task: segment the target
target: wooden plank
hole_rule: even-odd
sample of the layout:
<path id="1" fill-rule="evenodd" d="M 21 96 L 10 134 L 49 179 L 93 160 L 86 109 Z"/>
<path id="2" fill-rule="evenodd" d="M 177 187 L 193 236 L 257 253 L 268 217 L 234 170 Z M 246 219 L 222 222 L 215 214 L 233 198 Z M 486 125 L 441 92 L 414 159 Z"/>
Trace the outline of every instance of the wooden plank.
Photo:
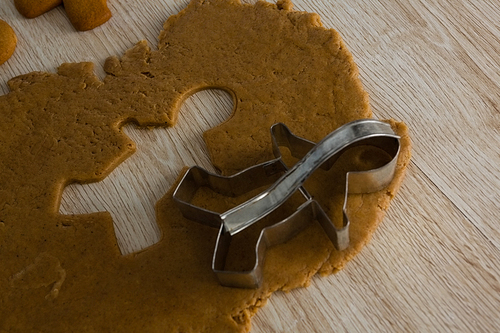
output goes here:
<path id="1" fill-rule="evenodd" d="M 146 40 L 152 48 L 156 48 L 159 33 L 162 29 L 164 21 L 170 16 L 177 13 L 188 4 L 189 0 L 161 0 L 144 2 L 128 1 L 110 1 L 108 5 L 113 14 L 112 18 L 104 24 L 92 30 L 84 32 L 78 32 L 72 26 L 66 15 L 64 9 L 60 6 L 34 19 L 27 19 L 20 15 L 15 8 L 13 1 L 7 1 L 0 6 L 0 17 L 12 26 L 18 36 L 18 44 L 13 57 L 0 67 L 0 93 L 8 93 L 6 84 L 7 80 L 15 76 L 35 71 L 44 71 L 55 72 L 58 66 L 65 62 L 78 62 L 87 61 L 95 63 L 95 71 L 98 76 L 103 78 L 105 74 L 102 67 L 106 58 L 114 55 L 119 56 L 141 40 Z"/>
<path id="2" fill-rule="evenodd" d="M 492 242 L 500 248 L 500 230 L 496 227 L 500 210 L 500 174 L 498 166 L 500 162 L 498 143 L 500 139 L 499 107 L 500 103 L 500 26 L 500 9 L 494 1 L 439 3 L 421 1 L 384 3 L 377 1 L 355 2 L 333 1 L 319 6 L 325 25 L 336 28 L 344 38 L 359 66 L 363 83 L 370 94 L 375 115 L 382 118 L 391 117 L 404 121 L 409 125 L 414 144 L 413 161 L 457 206 L 468 219 Z M 313 11 L 314 5 L 308 2 L 302 8 Z"/>
<path id="3" fill-rule="evenodd" d="M 343 271 L 326 278 L 316 277 L 311 287 L 273 295 L 267 305 L 256 314 L 254 332 L 452 332 L 495 332 L 500 326 L 498 311 L 500 304 L 500 281 L 498 277 L 500 266 L 500 251 L 474 226 L 466 219 L 462 213 L 428 178 L 422 171 L 412 165 L 401 189 L 401 195 L 396 198 L 386 218 L 371 242 Z"/>

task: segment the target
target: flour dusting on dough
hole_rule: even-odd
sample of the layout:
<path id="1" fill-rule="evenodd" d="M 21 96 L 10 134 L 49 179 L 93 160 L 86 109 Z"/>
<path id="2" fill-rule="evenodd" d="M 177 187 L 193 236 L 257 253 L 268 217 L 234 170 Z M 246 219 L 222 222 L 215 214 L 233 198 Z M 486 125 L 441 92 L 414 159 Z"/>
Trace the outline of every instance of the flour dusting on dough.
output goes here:
<path id="1" fill-rule="evenodd" d="M 51 291 L 45 297 L 48 301 L 57 298 L 61 287 L 66 277 L 66 271 L 62 268 L 59 259 L 44 252 L 39 255 L 34 261 L 19 272 L 13 275 L 10 279 L 10 285 L 12 288 L 29 289 L 36 289 L 52 285 Z"/>

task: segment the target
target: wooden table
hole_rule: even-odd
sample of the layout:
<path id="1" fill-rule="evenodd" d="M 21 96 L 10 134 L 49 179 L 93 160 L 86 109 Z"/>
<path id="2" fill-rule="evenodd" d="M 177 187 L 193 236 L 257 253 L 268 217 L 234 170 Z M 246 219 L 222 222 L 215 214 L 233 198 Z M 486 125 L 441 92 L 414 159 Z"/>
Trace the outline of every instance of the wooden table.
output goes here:
<path id="1" fill-rule="evenodd" d="M 377 118 L 394 118 L 408 123 L 414 143 L 413 158 L 403 186 L 371 243 L 341 273 L 325 278 L 316 277 L 309 288 L 276 294 L 254 318 L 253 332 L 395 331 L 426 332 L 462 331 L 491 332 L 500 330 L 500 170 L 500 8 L 496 1 L 328 1 L 297 0 L 295 9 L 320 13 L 324 25 L 340 32 L 359 66 L 362 81 L 371 98 L 372 107 Z M 108 2 L 114 18 L 102 26 L 87 32 L 75 32 L 61 7 L 30 21 L 18 15 L 11 0 L 1 3 L 0 16 L 16 30 L 19 41 L 14 56 L 0 68 L 0 92 L 8 93 L 6 82 L 9 78 L 32 71 L 53 71 L 63 62 L 90 61 L 96 63 L 96 73 L 103 78 L 102 66 L 107 56 L 120 54 L 144 38 L 154 49 L 163 21 L 186 6 L 187 0 L 112 0 Z M 113 211 L 121 247 L 125 254 L 158 241 L 158 231 L 150 207 L 169 187 L 184 165 L 198 164 L 209 166 L 200 133 L 227 118 L 232 110 L 231 98 L 221 91 L 199 92 L 186 101 L 180 113 L 190 121 L 181 122 L 172 130 L 141 131 L 129 125 L 125 131 L 137 143 L 138 152 L 126 161 L 103 182 L 92 185 L 86 199 L 82 201 L 82 186 L 72 186 L 64 192 L 61 212 L 92 212 L 99 208 L 95 196 L 113 183 L 123 181 L 141 165 L 155 165 L 155 171 L 127 185 L 133 188 L 145 184 L 156 191 L 144 195 L 144 211 L 130 220 L 142 218 L 151 222 L 142 226 L 139 233 L 132 232 L 118 199 L 105 199 L 104 208 Z M 162 148 L 150 143 L 155 140 L 184 147 L 159 161 L 155 156 Z M 211 119 L 195 111 L 207 108 L 218 110 Z M 186 135 L 193 138 L 192 146 L 185 146 Z"/>

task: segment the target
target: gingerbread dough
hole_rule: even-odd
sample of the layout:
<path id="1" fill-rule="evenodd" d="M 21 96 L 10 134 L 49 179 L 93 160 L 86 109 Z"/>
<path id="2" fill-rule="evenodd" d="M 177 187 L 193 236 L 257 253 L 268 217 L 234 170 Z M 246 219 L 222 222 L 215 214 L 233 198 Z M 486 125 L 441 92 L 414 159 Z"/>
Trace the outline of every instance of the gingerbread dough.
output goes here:
<path id="1" fill-rule="evenodd" d="M 292 11 L 291 2 L 281 1 L 276 5 L 260 1 L 255 5 L 243 5 L 235 0 L 193 0 L 184 11 L 168 19 L 160 36 L 158 51 L 152 51 L 142 41 L 120 58 L 112 57 L 106 63 L 107 77 L 101 82 L 94 76 L 92 63 L 62 64 L 56 73 L 31 73 L 9 80 L 10 93 L 0 97 L 0 263 L 0 332 L 110 332 L 247 332 L 250 328 L 250 319 L 274 291 L 306 286 L 317 272 L 329 274 L 338 270 L 364 246 L 380 222 L 399 186 L 410 157 L 410 142 L 405 124 L 390 121 L 396 132 L 402 136 L 402 147 L 395 179 L 388 188 L 377 193 L 351 196 L 351 246 L 343 252 L 335 251 L 318 225 L 313 220 L 310 227 L 288 243 L 271 248 L 267 253 L 263 284 L 257 291 L 219 286 L 210 266 L 217 230 L 184 219 L 167 192 L 157 204 L 157 220 L 163 235 L 159 243 L 136 254 L 124 256 L 119 253 L 110 216 L 105 213 L 69 216 L 58 215 L 58 207 L 63 187 L 72 182 L 88 182 L 101 180 L 134 151 L 134 145 L 119 129 L 126 122 L 134 121 L 140 125 L 157 126 L 175 125 L 179 107 L 187 96 L 201 89 L 215 87 L 225 89 L 233 95 L 235 103 L 234 115 L 225 123 L 204 134 L 215 165 L 224 173 L 230 173 L 271 157 L 268 127 L 278 121 L 286 123 L 294 133 L 316 141 L 343 123 L 371 116 L 367 95 L 361 86 L 353 59 L 336 31 L 322 28 L 318 15 Z M 366 167 L 358 163 L 367 152 L 359 152 L 356 158 L 347 159 L 330 171 L 315 174 L 306 186 L 333 215 L 341 197 L 341 182 L 334 182 L 347 170 Z M 227 204 L 212 193 L 199 193 L 201 203 L 218 205 L 221 210 Z M 241 246 L 251 246 L 256 230 L 249 230 Z"/>

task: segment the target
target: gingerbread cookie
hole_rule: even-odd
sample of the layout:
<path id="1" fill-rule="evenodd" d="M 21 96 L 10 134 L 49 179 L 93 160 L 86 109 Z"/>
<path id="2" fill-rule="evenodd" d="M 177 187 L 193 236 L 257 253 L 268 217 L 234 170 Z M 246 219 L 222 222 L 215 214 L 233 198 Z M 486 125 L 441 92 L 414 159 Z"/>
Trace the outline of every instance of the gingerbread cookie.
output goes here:
<path id="1" fill-rule="evenodd" d="M 111 17 L 111 13 L 107 5 L 106 0 L 43 0 L 14 0 L 15 6 L 22 15 L 28 18 L 33 18 L 43 14 L 48 11 L 62 4 L 64 4 L 67 14 L 72 24 L 76 29 L 81 31 L 90 30 L 108 21 Z"/>
<path id="2" fill-rule="evenodd" d="M 211 271 L 211 258 L 217 230 L 186 220 L 174 203 L 170 191 L 157 203 L 157 221 L 163 235 L 159 243 L 137 254 L 122 256 L 117 247 L 111 218 L 107 213 L 67 216 L 57 214 L 63 187 L 72 182 L 88 182 L 102 179 L 134 151 L 134 145 L 119 129 L 124 123 L 132 121 L 145 126 L 168 126 L 176 124 L 179 107 L 187 96 L 201 89 L 219 87 L 231 93 L 235 102 L 234 114 L 227 122 L 207 132 L 205 138 L 215 165 L 227 174 L 268 158 L 271 154 L 268 125 L 283 121 L 298 135 L 316 141 L 339 126 L 352 120 L 371 116 L 368 98 L 359 81 L 356 65 L 337 32 L 322 27 L 318 15 L 293 11 L 288 0 L 275 5 L 260 1 L 255 5 L 244 5 L 235 0 L 194 0 L 184 10 L 168 19 L 161 34 L 158 51 L 151 51 L 145 42 L 140 42 L 121 57 L 110 57 L 104 66 L 108 74 L 102 82 L 92 72 L 92 64 L 62 64 L 57 74 L 32 73 L 9 80 L 10 93 L 0 97 L 0 224 L 0 303 L 2 307 L 0 331 L 85 332 L 121 331 L 170 332 L 245 332 L 249 330 L 251 317 L 274 291 L 307 286 L 315 273 L 329 274 L 342 268 L 367 242 L 380 222 L 400 184 L 410 157 L 410 142 L 405 124 L 390 121 L 393 128 L 401 137 L 401 151 L 394 181 L 384 190 L 376 193 L 350 196 L 349 205 L 356 208 L 351 216 L 351 246 L 342 252 L 336 251 L 316 222 L 290 242 L 268 249 L 262 286 L 256 290 L 221 287 Z M 305 187 L 333 214 L 342 201 L 341 179 L 346 170 L 362 167 L 363 157 L 341 160 L 331 171 L 314 174 Z M 236 203 L 218 200 L 216 193 L 199 193 L 197 204 L 225 206 Z M 255 230 L 249 230 L 246 238 L 239 240 L 241 248 L 252 247 Z"/>
<path id="3" fill-rule="evenodd" d="M 34 18 L 41 15 L 50 10 L 62 4 L 63 0 L 14 0 L 15 7 L 21 14 L 27 18 Z"/>
<path id="4" fill-rule="evenodd" d="M 111 17 L 111 13 L 107 6 L 106 0 L 64 0 L 64 6 L 67 14 L 71 22 L 76 29 L 82 31 L 90 30 L 108 21 Z"/>
<path id="5" fill-rule="evenodd" d="M 17 44 L 17 38 L 15 33 L 11 26 L 6 22 L 0 19 L 0 65 L 9 59 L 13 54 Z"/>

